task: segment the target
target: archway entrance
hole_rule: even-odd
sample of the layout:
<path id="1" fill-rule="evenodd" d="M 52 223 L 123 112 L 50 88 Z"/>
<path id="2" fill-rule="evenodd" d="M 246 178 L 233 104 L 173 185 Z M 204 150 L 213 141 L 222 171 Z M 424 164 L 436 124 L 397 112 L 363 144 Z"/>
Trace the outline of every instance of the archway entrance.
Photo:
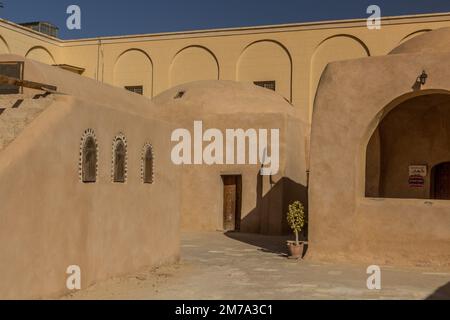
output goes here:
<path id="1" fill-rule="evenodd" d="M 450 94 L 431 93 L 414 97 L 399 104 L 385 114 L 372 136 L 367 147 L 366 156 L 366 197 L 372 197 L 414 199 L 443 199 L 450 200 L 450 162 L 445 162 L 450 159 Z"/>
<path id="2" fill-rule="evenodd" d="M 450 162 L 446 162 L 435 166 L 432 170 L 432 181 L 431 188 L 432 186 L 431 194 L 433 199 L 446 200 L 450 200 Z"/>

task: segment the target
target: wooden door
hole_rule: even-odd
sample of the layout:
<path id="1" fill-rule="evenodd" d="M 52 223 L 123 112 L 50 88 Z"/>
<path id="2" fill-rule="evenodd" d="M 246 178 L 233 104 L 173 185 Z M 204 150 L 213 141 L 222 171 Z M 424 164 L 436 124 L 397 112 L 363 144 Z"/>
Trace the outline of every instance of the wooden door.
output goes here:
<path id="1" fill-rule="evenodd" d="M 444 200 L 450 200 L 450 161 L 439 165 L 435 167 L 434 172 L 434 181 L 433 185 L 434 187 L 434 198 Z"/>
<path id="2" fill-rule="evenodd" d="M 230 231 L 235 230 L 236 221 L 237 187 L 237 181 L 236 176 L 223 176 L 224 188 L 224 196 L 223 200 L 224 204 L 223 213 L 223 225 L 225 231 Z"/>
<path id="3" fill-rule="evenodd" d="M 223 198 L 223 229 L 226 231 L 239 231 L 241 224 L 241 214 L 242 192 L 242 175 L 224 175 L 222 177 L 224 185 Z"/>

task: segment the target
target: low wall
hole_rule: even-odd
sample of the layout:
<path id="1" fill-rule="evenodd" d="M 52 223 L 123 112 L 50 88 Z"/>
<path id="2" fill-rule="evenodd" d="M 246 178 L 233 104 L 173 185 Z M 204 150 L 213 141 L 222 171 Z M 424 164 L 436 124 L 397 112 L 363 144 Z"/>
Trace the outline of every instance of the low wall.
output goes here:
<path id="1" fill-rule="evenodd" d="M 380 264 L 388 264 L 394 261 L 398 264 L 414 264 L 420 266 L 450 266 L 450 244 L 449 237 L 450 215 L 450 203 L 446 201 L 406 199 L 371 199 L 367 198 L 357 201 L 355 226 L 356 230 L 356 238 L 359 239 L 358 251 L 362 253 L 367 252 L 371 254 L 367 256 L 368 261 Z"/>

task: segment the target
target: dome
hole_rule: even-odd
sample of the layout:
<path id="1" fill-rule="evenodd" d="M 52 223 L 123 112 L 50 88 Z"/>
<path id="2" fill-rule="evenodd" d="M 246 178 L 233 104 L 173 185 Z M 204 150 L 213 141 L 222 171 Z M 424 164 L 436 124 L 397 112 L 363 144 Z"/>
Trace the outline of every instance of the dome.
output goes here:
<path id="1" fill-rule="evenodd" d="M 450 52 L 450 28 L 447 27 L 427 32 L 423 34 L 417 36 L 407 41 L 400 45 L 390 52 L 390 54 L 420 53 L 429 53 Z"/>
<path id="2" fill-rule="evenodd" d="M 172 88 L 155 97 L 153 101 L 160 110 L 162 116 L 173 118 L 178 116 L 185 117 L 202 115 L 252 113 L 258 114 L 265 113 L 294 113 L 294 108 L 284 97 L 273 91 L 249 83 L 218 80 L 220 81 L 198 81 L 185 84 Z"/>
<path id="3" fill-rule="evenodd" d="M 129 112 L 133 112 L 141 114 L 152 115 L 152 104 L 150 99 L 104 83 L 62 69 L 58 67 L 49 65 L 17 55 L 11 54 L 0 54 L 0 62 L 9 62 L 13 61 L 20 62 L 24 62 L 24 80 L 36 82 L 56 86 L 57 92 L 88 101 L 94 101 L 99 104 L 103 104 L 116 109 L 125 109 Z"/>

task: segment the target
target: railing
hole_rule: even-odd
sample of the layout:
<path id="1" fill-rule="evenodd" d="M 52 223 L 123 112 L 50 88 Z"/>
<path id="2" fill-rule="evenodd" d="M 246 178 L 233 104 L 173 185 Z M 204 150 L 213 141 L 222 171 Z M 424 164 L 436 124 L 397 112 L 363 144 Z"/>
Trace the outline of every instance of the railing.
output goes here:
<path id="1" fill-rule="evenodd" d="M 52 85 L 45 84 L 31 81 L 23 80 L 2 75 L 0 75 L 0 85 L 8 85 L 27 88 L 45 91 L 47 93 L 58 93 L 57 91 L 57 87 Z"/>

